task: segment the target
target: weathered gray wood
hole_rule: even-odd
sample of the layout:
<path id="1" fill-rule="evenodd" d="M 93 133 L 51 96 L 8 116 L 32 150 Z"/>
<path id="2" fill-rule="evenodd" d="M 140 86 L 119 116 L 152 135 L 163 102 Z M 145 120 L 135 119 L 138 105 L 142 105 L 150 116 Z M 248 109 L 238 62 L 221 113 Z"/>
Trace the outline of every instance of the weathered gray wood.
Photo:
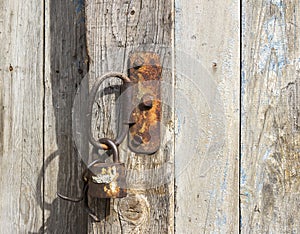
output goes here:
<path id="1" fill-rule="evenodd" d="M 0 42 L 1 46 L 0 65 L 0 158 L 0 170 L 1 174 L 0 185 L 0 233 L 29 233 L 38 231 L 43 224 L 43 204 L 38 202 L 42 200 L 43 193 L 38 193 L 36 186 L 38 180 L 39 172 L 43 164 L 43 1 L 0 1 Z"/>
<path id="2" fill-rule="evenodd" d="M 241 229 L 243 233 L 298 233 L 300 229 L 300 203 L 299 199 L 300 179 L 299 172 L 300 168 L 299 151 L 300 142 L 299 123 L 299 59 L 300 55 L 299 46 L 299 18 L 300 8 L 298 1 L 244 1 L 243 20 L 243 100 L 241 172 Z"/>
<path id="3" fill-rule="evenodd" d="M 81 192 L 81 169 L 80 158 L 77 153 L 72 132 L 72 109 L 76 91 L 87 71 L 88 64 L 85 43 L 84 6 L 82 1 L 72 1 L 57 0 L 53 1 L 46 1 L 45 43 L 45 134 L 45 166 L 44 170 L 45 176 L 45 231 L 48 233 L 87 233 L 87 215 L 83 208 L 83 204 L 77 203 L 72 203 L 59 199 L 56 194 L 58 192 L 73 197 L 78 197 Z"/>
<path id="4" fill-rule="evenodd" d="M 87 39 L 90 62 L 89 78 L 91 86 L 97 77 L 108 71 L 127 72 L 127 61 L 129 53 L 133 51 L 154 51 L 160 54 L 162 63 L 164 67 L 163 77 L 165 84 L 163 88 L 163 101 L 167 104 L 164 108 L 163 119 L 163 136 L 159 152 L 154 155 L 137 155 L 129 152 L 125 141 L 121 148 L 121 161 L 125 162 L 128 170 L 128 197 L 109 201 L 98 201 L 98 213 L 101 219 L 99 223 L 90 222 L 88 233 L 173 233 L 173 185 L 172 178 L 167 178 L 168 174 L 173 175 L 173 139 L 172 92 L 173 88 L 172 81 L 172 42 L 171 38 L 173 21 L 172 12 L 173 1 L 148 0 L 144 1 L 119 1 L 86 0 L 86 17 Z M 95 114 L 98 122 L 95 122 L 95 137 L 111 137 L 116 136 L 117 108 L 115 104 L 120 90 L 115 85 L 120 83 L 112 80 L 104 83 L 100 90 L 107 90 L 98 101 L 98 108 Z"/>
<path id="5" fill-rule="evenodd" d="M 193 1 L 175 0 L 175 11 L 176 81 L 175 98 L 176 120 L 175 160 L 176 202 L 175 217 L 177 233 L 238 233 L 239 227 L 238 171 L 239 165 L 239 74 L 239 47 L 240 43 L 239 28 L 239 2 L 219 0 L 215 1 Z"/>

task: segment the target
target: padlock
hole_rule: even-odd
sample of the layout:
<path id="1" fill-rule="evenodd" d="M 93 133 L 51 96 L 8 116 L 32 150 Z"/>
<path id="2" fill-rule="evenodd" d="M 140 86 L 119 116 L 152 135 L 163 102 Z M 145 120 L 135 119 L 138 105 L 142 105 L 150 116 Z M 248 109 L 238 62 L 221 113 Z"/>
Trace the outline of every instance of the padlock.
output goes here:
<path id="1" fill-rule="evenodd" d="M 96 160 L 93 164 L 89 166 L 86 174 L 83 179 L 88 182 L 88 194 L 93 197 L 100 198 L 121 198 L 127 196 L 126 181 L 126 177 L 125 172 L 126 172 L 124 163 L 120 163 L 118 147 L 116 145 L 112 140 L 105 138 L 101 138 L 99 142 L 108 146 L 110 150 L 112 150 L 113 159 L 113 163 L 103 163 Z"/>
<path id="2" fill-rule="evenodd" d="M 129 117 L 131 112 L 130 100 L 132 99 L 132 88 L 131 90 L 132 81 L 127 76 L 122 73 L 114 72 L 109 72 L 97 79 L 89 95 L 89 104 L 87 116 L 89 116 L 88 121 L 89 128 L 88 129 L 88 134 L 89 142 L 94 146 L 94 150 L 104 149 L 107 150 L 112 150 L 113 158 L 113 163 L 101 163 L 100 159 L 98 159 L 89 164 L 82 174 L 83 184 L 82 193 L 80 197 L 75 198 L 56 193 L 62 199 L 73 202 L 77 202 L 84 201 L 85 208 L 89 215 L 96 221 L 100 221 L 100 220 L 95 213 L 89 206 L 89 196 L 97 198 L 121 198 L 127 196 L 126 176 L 126 172 L 124 163 L 120 163 L 118 147 L 123 141 L 125 139 L 128 132 L 130 121 Z M 93 137 L 91 126 L 93 105 L 99 88 L 103 82 L 105 80 L 112 77 L 116 77 L 122 80 L 123 84 L 122 88 L 123 92 L 122 99 L 122 126 L 120 134 L 113 140 L 105 138 L 98 140 Z"/>

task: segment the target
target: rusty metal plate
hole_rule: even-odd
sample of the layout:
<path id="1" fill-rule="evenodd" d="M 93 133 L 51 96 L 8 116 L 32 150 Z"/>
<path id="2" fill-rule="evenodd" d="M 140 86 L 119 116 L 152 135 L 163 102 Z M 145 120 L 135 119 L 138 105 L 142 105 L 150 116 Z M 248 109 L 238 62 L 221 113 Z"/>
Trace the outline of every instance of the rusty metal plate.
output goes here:
<path id="1" fill-rule="evenodd" d="M 91 169 L 93 173 L 89 173 L 88 178 L 89 184 L 89 188 L 88 192 L 90 196 L 94 197 L 103 198 L 121 198 L 127 196 L 126 184 L 125 167 L 124 163 L 101 163 L 94 165 Z"/>
<path id="2" fill-rule="evenodd" d="M 129 148 L 135 153 L 148 154 L 153 154 L 160 148 L 160 126 L 162 109 L 161 100 L 160 84 L 162 71 L 159 55 L 151 52 L 140 52 L 131 54 L 129 61 L 129 76 L 133 83 L 134 83 L 135 91 L 133 98 L 134 109 L 132 113 L 131 120 L 133 124 L 130 128 L 129 132 L 128 143 Z"/>

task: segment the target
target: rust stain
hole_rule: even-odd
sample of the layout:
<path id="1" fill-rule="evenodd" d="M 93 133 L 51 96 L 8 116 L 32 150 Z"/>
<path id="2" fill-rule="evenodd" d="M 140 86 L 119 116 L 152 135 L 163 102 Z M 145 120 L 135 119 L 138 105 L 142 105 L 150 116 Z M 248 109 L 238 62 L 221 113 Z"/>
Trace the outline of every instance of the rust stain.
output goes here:
<path id="1" fill-rule="evenodd" d="M 120 192 L 120 187 L 119 187 L 117 182 L 116 181 L 112 181 L 112 182 L 106 185 L 104 185 L 104 191 L 107 195 L 109 197 L 117 197 Z"/>
<path id="2" fill-rule="evenodd" d="M 160 126 L 162 107 L 161 103 L 160 84 L 162 71 L 162 67 L 160 63 L 160 59 L 158 54 L 150 52 L 140 52 L 138 53 L 134 53 L 130 56 L 129 63 L 129 76 L 137 88 L 136 88 L 133 102 L 135 105 L 131 118 L 135 124 L 130 128 L 128 142 L 129 147 L 133 152 L 147 154 L 153 154 L 159 149 L 160 143 Z"/>

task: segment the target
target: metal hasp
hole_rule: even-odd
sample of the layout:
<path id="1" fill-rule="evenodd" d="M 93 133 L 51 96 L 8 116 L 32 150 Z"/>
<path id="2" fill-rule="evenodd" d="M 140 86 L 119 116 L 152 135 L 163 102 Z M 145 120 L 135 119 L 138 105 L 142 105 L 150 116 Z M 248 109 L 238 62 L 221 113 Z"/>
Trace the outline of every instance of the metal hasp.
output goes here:
<path id="1" fill-rule="evenodd" d="M 128 145 L 131 151 L 142 154 L 153 154 L 160 148 L 160 127 L 162 107 L 161 102 L 161 94 L 160 87 L 162 68 L 158 54 L 151 52 L 140 52 L 131 54 L 129 61 L 129 77 L 133 84 L 134 90 L 133 103 L 135 107 L 130 118 L 134 124 L 130 127 L 128 137 Z"/>

